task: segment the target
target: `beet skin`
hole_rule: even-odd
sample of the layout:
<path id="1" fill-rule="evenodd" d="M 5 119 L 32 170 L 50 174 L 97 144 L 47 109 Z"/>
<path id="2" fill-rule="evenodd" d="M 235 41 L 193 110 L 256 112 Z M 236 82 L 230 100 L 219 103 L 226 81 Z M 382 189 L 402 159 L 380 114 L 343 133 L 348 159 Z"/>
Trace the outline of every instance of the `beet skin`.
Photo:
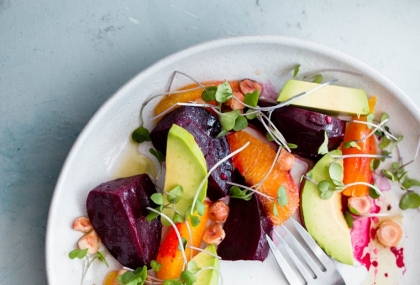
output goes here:
<path id="1" fill-rule="evenodd" d="M 155 219 L 149 222 L 145 219 L 149 212 L 145 207 L 156 207 L 149 197 L 156 192 L 155 186 L 146 174 L 139 175 L 118 179 L 101 184 L 89 192 L 86 204 L 89 218 L 95 230 L 110 253 L 115 258 L 124 266 L 135 269 L 144 265 L 149 266 L 150 262 L 156 258 L 161 240 L 161 233 L 162 227 L 160 219 Z"/>
<path id="2" fill-rule="evenodd" d="M 229 215 L 224 225 L 224 229 L 226 234 L 225 238 L 218 247 L 217 251 L 219 256 L 224 260 L 255 260 L 264 261 L 268 255 L 269 251 L 269 247 L 265 237 L 267 233 L 271 238 L 273 226 L 269 218 L 268 218 L 258 197 L 254 194 L 249 202 L 241 199 L 231 198 L 229 205 Z"/>
<path id="3" fill-rule="evenodd" d="M 207 163 L 208 170 L 212 167 L 219 161 L 230 154 L 229 146 L 225 137 L 215 138 L 222 131 L 221 126 L 217 118 L 204 108 L 187 106 L 181 106 L 166 115 L 162 118 L 151 132 L 151 139 L 155 148 L 165 154 L 166 152 L 167 139 L 169 130 L 173 124 L 175 124 L 185 129 L 192 134 L 195 140 L 203 153 Z M 233 165 L 230 159 L 223 163 L 210 174 L 207 195 L 213 201 L 214 201 L 226 196 L 231 187 L 225 183 L 232 180 Z"/>

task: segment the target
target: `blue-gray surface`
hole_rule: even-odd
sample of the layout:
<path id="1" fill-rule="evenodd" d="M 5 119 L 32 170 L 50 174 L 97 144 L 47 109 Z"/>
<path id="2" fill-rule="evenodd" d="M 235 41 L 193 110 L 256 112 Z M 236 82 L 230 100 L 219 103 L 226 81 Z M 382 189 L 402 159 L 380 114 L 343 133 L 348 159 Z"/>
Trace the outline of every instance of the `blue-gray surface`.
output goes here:
<path id="1" fill-rule="evenodd" d="M 81 130 L 98 107 L 121 85 L 137 73 L 160 58 L 191 45 L 207 40 L 240 35 L 273 34 L 302 38 L 333 47 L 360 59 L 383 73 L 398 85 L 420 106 L 420 89 L 418 82 L 420 71 L 419 52 L 420 5 L 418 1 L 387 1 L 383 0 L 365 1 L 273 1 L 264 0 L 248 1 L 174 1 L 132 0 L 108 1 L 0 0 L 0 244 L 0 284 L 46 284 L 44 241 L 49 204 L 60 169 L 70 148 Z"/>

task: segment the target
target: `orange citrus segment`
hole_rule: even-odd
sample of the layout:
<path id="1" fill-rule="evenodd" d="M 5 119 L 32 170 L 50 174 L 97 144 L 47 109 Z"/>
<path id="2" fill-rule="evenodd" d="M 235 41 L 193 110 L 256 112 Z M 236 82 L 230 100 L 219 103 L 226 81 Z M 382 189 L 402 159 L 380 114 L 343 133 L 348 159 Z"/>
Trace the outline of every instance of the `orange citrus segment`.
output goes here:
<path id="1" fill-rule="evenodd" d="M 154 110 L 154 115 L 158 115 L 166 110 L 175 104 L 180 102 L 185 103 L 192 101 L 200 100 L 202 97 L 203 88 L 199 88 L 194 90 L 185 92 L 186 93 L 172 94 L 168 95 L 162 98 L 160 102 L 157 105 Z M 207 87 L 210 86 L 217 86 L 224 81 L 208 81 L 201 84 Z M 239 90 L 239 81 L 228 81 L 231 86 L 233 92 Z M 178 89 L 180 90 L 184 90 L 193 89 L 199 86 L 196 84 L 191 84 Z"/>
<path id="2" fill-rule="evenodd" d="M 248 185 L 254 185 L 260 182 L 269 170 L 276 156 L 276 152 L 267 144 L 244 131 L 240 131 L 231 134 L 227 136 L 228 141 L 232 152 L 240 148 L 248 142 L 251 142 L 245 149 L 232 158 L 234 165 L 245 179 Z M 299 205 L 299 190 L 296 186 L 291 176 L 289 171 L 280 170 L 277 163 L 271 172 L 261 185 L 258 190 L 274 198 L 274 200 L 266 198 L 260 195 L 259 197 L 263 204 L 265 210 L 268 214 L 274 225 L 279 225 L 291 217 Z M 279 206 L 276 200 L 278 190 L 281 185 L 285 186 L 288 197 L 288 203 L 284 206 Z M 273 214 L 274 203 L 276 204 L 278 215 Z"/>
<path id="3" fill-rule="evenodd" d="M 157 273 L 157 277 L 163 280 L 180 278 L 179 277 L 183 269 L 184 261 L 181 250 L 178 249 L 179 243 L 175 230 L 171 228 L 168 234 L 163 241 L 159 249 L 156 261 L 161 264 L 161 267 Z M 187 240 L 187 244 L 196 247 L 200 247 L 205 229 L 209 218 L 208 213 L 209 203 L 205 201 L 205 211 L 202 217 L 200 215 L 200 223 L 194 228 L 188 218 L 189 227 L 191 231 L 192 239 L 192 243 L 186 223 L 186 222 L 176 224 L 178 230 L 181 236 Z M 185 252 L 188 261 L 190 260 L 191 254 L 190 248 L 187 246 Z M 196 255 L 199 251 L 194 250 L 192 256 Z"/>

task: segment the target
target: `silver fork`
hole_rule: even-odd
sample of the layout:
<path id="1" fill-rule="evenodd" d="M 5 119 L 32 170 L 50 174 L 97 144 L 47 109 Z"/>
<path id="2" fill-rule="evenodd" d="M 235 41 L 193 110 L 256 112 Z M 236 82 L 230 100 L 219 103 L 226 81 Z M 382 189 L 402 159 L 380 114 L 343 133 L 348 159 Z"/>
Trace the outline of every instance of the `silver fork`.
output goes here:
<path id="1" fill-rule="evenodd" d="M 317 244 L 309 234 L 298 222 L 293 219 L 290 219 L 295 228 L 314 255 L 318 260 L 321 266 L 321 268 L 304 248 L 300 242 L 294 237 L 286 227 L 282 226 L 286 234 L 295 248 L 300 254 L 306 265 L 303 263 L 293 251 L 285 240 L 275 230 L 274 232 L 278 238 L 281 246 L 287 255 L 283 256 L 282 252 L 277 247 L 271 238 L 267 234 L 266 237 L 270 249 L 289 284 L 293 285 L 298 284 L 302 284 L 302 280 L 300 279 L 298 274 L 300 273 L 300 277 L 309 285 L 343 285 L 345 282 L 332 261 Z M 300 272 L 298 273 L 293 268 L 291 264 Z M 292 262 L 289 264 L 290 259 Z"/>

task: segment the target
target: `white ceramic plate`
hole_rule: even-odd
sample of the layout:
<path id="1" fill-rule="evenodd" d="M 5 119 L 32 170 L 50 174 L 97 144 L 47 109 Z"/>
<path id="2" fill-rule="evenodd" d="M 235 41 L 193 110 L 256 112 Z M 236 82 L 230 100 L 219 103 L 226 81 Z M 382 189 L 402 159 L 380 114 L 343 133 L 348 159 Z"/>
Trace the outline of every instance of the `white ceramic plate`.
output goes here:
<path id="1" fill-rule="evenodd" d="M 214 41 L 195 46 L 172 55 L 158 62 L 137 75 L 117 91 L 96 113 L 79 136 L 70 153 L 61 172 L 54 194 L 49 215 L 46 244 L 46 262 L 49 285 L 80 284 L 83 263 L 79 260 L 69 260 L 68 253 L 75 248 L 80 234 L 71 229 L 73 219 L 81 215 L 86 215 L 85 203 L 88 192 L 97 185 L 111 179 L 112 174 L 110 169 L 129 139 L 131 132 L 139 125 L 139 109 L 146 96 L 165 91 L 169 77 L 174 70 L 182 71 L 199 80 L 253 78 L 261 82 L 271 82 L 278 92 L 286 80 L 291 78 L 293 68 L 297 63 L 301 64 L 301 73 L 315 73 L 319 70 L 328 69 L 342 69 L 361 73 L 365 77 L 358 77 L 342 73 L 323 73 L 325 80 L 339 78 L 337 85 L 348 86 L 365 89 L 369 95 L 378 95 L 377 110 L 389 112 L 391 120 L 390 126 L 394 133 L 404 134 L 404 140 L 401 145 L 402 156 L 409 159 L 413 156 L 420 134 L 420 112 L 404 93 L 382 75 L 364 64 L 348 56 L 329 48 L 301 40 L 274 36 L 232 38 Z M 264 262 L 226 262 L 221 265 L 225 284 L 281 284 L 282 276 L 271 256 Z M 405 211 L 403 244 L 405 257 L 406 271 L 400 282 L 404 284 L 419 284 L 420 272 L 415 266 L 419 264 L 418 241 L 420 237 L 420 213 L 415 210 Z M 85 284 L 101 284 L 108 269 L 101 264 L 94 263 L 87 276 Z M 351 270 L 344 268 L 343 272 L 349 276 L 348 283 L 359 284 L 361 278 L 355 278 Z M 191 82 L 187 78 L 177 77 L 175 88 Z M 420 159 L 407 169 L 414 175 L 420 167 Z M 115 262 L 108 256 L 111 266 L 116 266 Z"/>

